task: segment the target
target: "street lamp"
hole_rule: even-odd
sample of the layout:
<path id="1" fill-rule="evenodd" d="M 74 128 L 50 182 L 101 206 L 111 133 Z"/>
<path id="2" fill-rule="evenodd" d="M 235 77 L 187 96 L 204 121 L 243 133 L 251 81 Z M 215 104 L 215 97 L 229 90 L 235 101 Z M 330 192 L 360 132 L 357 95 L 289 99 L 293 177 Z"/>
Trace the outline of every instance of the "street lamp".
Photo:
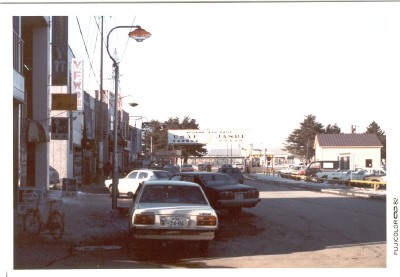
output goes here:
<path id="1" fill-rule="evenodd" d="M 119 66 L 116 60 L 112 56 L 109 51 L 109 37 L 112 31 L 116 29 L 123 28 L 135 28 L 135 30 L 129 32 L 128 36 L 135 39 L 137 42 L 141 42 L 151 36 L 151 34 L 143 29 L 139 26 L 116 26 L 110 30 L 107 36 L 107 42 L 106 46 L 108 55 L 113 62 L 113 66 L 115 69 L 115 93 L 114 116 L 114 137 L 113 170 L 113 174 L 112 197 L 112 207 L 113 209 L 117 208 L 117 194 L 119 177 L 118 164 L 118 153 L 117 155 L 118 147 L 117 143 L 118 139 L 118 134 L 117 130 L 118 120 L 117 121 L 118 115 L 118 109 L 116 104 L 118 99 L 118 93 L 119 71 Z"/>
<path id="2" fill-rule="evenodd" d="M 131 102 L 127 104 L 131 106 L 131 107 L 135 107 L 139 105 L 139 104 L 135 102 Z M 127 96 L 120 97 L 121 104 L 120 102 L 121 108 L 122 106 L 122 99 L 128 97 L 134 97 L 131 95 L 125 95 Z"/>

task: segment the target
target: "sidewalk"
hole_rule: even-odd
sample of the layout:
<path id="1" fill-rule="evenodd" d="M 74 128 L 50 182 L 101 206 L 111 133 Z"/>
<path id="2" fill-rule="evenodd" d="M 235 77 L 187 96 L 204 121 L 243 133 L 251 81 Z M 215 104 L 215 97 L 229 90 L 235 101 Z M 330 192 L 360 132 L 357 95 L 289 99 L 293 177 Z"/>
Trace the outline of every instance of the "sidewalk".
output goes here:
<path id="1" fill-rule="evenodd" d="M 118 199 L 116 210 L 112 208 L 112 201 L 108 189 L 104 186 L 93 184 L 91 185 L 84 185 L 79 187 L 76 196 L 63 196 L 61 190 L 56 190 L 52 191 L 53 196 L 59 197 L 62 201 L 62 209 L 64 213 L 64 234 L 62 238 L 57 241 L 53 239 L 47 230 L 43 231 L 36 238 L 31 238 L 19 228 L 18 223 L 15 224 L 14 245 L 14 269 L 40 269 L 56 267 L 62 262 L 64 258 L 69 257 L 73 251 L 77 251 L 79 247 L 98 245 L 115 245 L 117 239 L 127 235 L 128 223 L 127 213 L 131 199 Z"/>
<path id="2" fill-rule="evenodd" d="M 282 185 L 290 186 L 294 186 L 320 192 L 351 196 L 355 197 L 375 199 L 386 200 L 386 190 L 382 189 L 374 190 L 373 188 L 365 187 L 359 187 L 349 186 L 337 184 L 329 184 L 325 182 L 323 183 L 309 182 L 301 180 L 294 180 L 290 179 L 282 178 L 276 175 L 275 176 L 258 173 L 254 173 L 250 174 L 246 174 L 247 178 L 267 181 L 282 182 Z"/>

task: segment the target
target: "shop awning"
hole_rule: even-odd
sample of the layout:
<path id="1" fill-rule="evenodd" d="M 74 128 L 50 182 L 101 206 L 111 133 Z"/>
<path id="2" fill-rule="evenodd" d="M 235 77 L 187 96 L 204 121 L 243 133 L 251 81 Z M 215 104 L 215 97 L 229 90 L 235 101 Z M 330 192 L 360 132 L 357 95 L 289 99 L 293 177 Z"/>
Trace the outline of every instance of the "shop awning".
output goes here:
<path id="1" fill-rule="evenodd" d="M 49 142 L 49 134 L 41 123 L 35 120 L 29 120 L 28 127 L 28 142 L 41 143 Z"/>

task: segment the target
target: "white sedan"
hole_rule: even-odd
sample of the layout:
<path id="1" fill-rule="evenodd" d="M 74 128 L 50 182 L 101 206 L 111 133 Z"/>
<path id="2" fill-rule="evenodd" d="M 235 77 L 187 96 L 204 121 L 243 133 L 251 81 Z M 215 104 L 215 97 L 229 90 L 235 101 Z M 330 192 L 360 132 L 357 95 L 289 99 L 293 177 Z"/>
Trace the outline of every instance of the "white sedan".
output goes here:
<path id="1" fill-rule="evenodd" d="M 134 170 L 127 174 L 124 178 L 120 178 L 118 182 L 118 187 L 117 196 L 121 195 L 126 195 L 132 197 L 135 193 L 140 183 L 150 180 L 158 180 L 169 179 L 172 174 L 165 170 L 141 169 L 137 170 Z M 113 180 L 110 179 L 105 180 L 105 184 L 109 189 L 111 196 L 112 194 L 112 184 Z"/>
<path id="2" fill-rule="evenodd" d="M 197 184 L 190 182 L 167 180 L 163 181 L 147 181 L 140 185 L 130 207 L 129 216 L 129 232 L 132 236 L 134 247 L 141 247 L 145 241 L 168 242 L 195 242 L 199 244 L 200 251 L 205 252 L 208 248 L 209 242 L 214 239 L 218 226 L 218 218 L 215 210 L 211 207 L 205 194 L 201 187 Z"/>

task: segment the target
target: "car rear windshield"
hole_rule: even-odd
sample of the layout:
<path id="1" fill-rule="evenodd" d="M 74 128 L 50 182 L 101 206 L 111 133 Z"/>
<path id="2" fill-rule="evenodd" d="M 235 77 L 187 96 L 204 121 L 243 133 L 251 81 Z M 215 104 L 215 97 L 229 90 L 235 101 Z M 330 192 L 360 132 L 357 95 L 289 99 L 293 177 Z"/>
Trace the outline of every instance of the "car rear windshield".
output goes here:
<path id="1" fill-rule="evenodd" d="M 161 185 L 152 185 L 145 187 L 140 200 L 140 203 L 166 203 L 183 204 L 187 204 L 206 205 L 207 202 L 204 196 L 199 187 L 189 186 L 183 186 Z"/>
<path id="2" fill-rule="evenodd" d="M 208 186 L 214 186 L 231 185 L 235 185 L 239 183 L 232 177 L 228 175 L 222 174 L 211 174 L 209 175 L 205 175 L 200 177 L 203 183 L 207 185 Z"/>
<path id="3" fill-rule="evenodd" d="M 167 179 L 171 177 L 173 175 L 170 172 L 166 171 L 155 171 L 154 174 L 157 178 L 162 179 Z"/>

